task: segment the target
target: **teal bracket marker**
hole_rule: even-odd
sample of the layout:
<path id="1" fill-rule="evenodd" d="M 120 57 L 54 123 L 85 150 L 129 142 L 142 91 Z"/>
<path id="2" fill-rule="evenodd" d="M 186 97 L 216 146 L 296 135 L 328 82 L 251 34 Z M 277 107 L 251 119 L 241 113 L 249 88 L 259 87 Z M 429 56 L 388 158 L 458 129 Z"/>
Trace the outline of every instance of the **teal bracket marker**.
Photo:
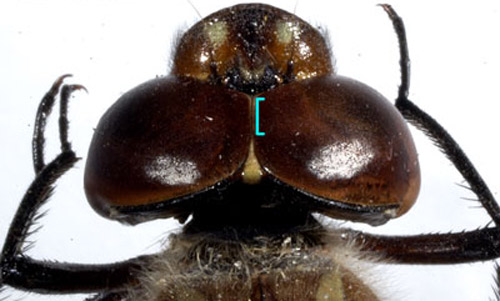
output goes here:
<path id="1" fill-rule="evenodd" d="M 265 98 L 263 97 L 257 97 L 256 100 L 256 107 L 255 105 L 256 111 L 256 115 L 255 122 L 256 122 L 255 126 L 255 130 L 256 136 L 265 136 L 265 133 L 259 131 L 259 101 L 265 101 Z"/>

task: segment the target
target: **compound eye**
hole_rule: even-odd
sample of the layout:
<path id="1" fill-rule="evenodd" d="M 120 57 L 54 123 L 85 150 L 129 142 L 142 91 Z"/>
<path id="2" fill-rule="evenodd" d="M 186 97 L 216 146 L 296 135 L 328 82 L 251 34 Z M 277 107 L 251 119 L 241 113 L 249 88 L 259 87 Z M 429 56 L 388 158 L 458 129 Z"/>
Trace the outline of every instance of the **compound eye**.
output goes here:
<path id="1" fill-rule="evenodd" d="M 382 96 L 370 87 L 353 80 L 337 76 L 330 76 L 294 82 L 262 94 L 266 99 L 261 108 L 261 126 L 266 134 L 255 141 L 255 153 L 263 168 L 278 181 L 296 188 L 303 193 L 323 200 L 324 206 L 317 210 L 333 217 L 345 217 L 343 212 L 330 209 L 329 202 L 340 202 L 352 207 L 363 208 L 380 206 L 394 209 L 383 213 L 392 217 L 401 215 L 409 209 L 415 201 L 418 194 L 420 183 L 420 173 L 415 147 L 408 128 L 399 112 Z"/>
<path id="2" fill-rule="evenodd" d="M 85 173 L 85 190 L 90 203 L 96 211 L 109 218 L 123 219 L 118 214 L 116 208 L 140 206 L 162 202 L 165 217 L 183 213 L 176 211 L 176 199 L 203 191 L 230 177 L 242 166 L 247 155 L 250 136 L 249 98 L 243 94 L 189 79 L 181 79 L 170 76 L 149 81 L 124 94 L 102 117 L 95 132 L 90 148 Z"/>

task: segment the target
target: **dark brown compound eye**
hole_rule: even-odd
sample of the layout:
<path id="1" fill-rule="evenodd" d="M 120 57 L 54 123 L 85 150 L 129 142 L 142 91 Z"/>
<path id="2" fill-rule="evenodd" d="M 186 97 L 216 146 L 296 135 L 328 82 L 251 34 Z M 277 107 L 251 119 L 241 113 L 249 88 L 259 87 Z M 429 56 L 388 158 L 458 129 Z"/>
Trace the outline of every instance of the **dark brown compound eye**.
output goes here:
<path id="1" fill-rule="evenodd" d="M 417 198 L 420 182 L 419 167 L 415 148 L 408 129 L 401 115 L 384 97 L 364 84 L 334 74 L 326 42 L 317 30 L 296 16 L 270 6 L 259 4 L 247 4 L 227 8 L 207 17 L 193 26 L 180 40 L 171 75 L 149 81 L 124 94 L 102 118 L 97 128 L 90 148 L 85 175 L 85 190 L 90 203 L 101 215 L 129 223 L 135 223 L 159 217 L 175 216 L 182 218 L 196 211 L 211 210 L 223 211 L 223 206 L 249 206 L 289 210 L 315 211 L 334 217 L 380 224 L 407 211 Z M 256 97 L 263 97 L 260 113 L 256 115 Z M 265 136 L 257 136 L 255 126 L 257 118 Z"/>
<path id="2" fill-rule="evenodd" d="M 152 80 L 139 86 L 125 94 L 108 111 L 102 118 L 95 132 L 89 152 L 85 175 L 85 186 L 87 197 L 94 208 L 109 217 L 114 218 L 117 213 L 112 210 L 113 206 L 127 207 L 152 204 L 167 200 L 172 200 L 204 190 L 233 175 L 242 166 L 247 155 L 251 132 L 248 106 L 249 97 L 235 91 L 189 79 L 181 79 L 172 76 Z M 175 215 L 177 202 L 172 201 L 169 208 L 171 215 Z"/>
<path id="3" fill-rule="evenodd" d="M 419 166 L 415 148 L 409 130 L 399 112 L 381 95 L 366 85 L 348 78 L 332 75 L 292 83 L 264 93 L 266 100 L 262 105 L 261 113 L 262 127 L 267 135 L 256 138 L 255 145 L 256 156 L 264 169 L 279 181 L 297 189 L 301 193 L 312 196 L 308 201 L 311 207 L 317 206 L 319 211 L 328 215 L 356 220 L 356 216 L 338 210 L 338 206 L 357 208 L 385 208 L 385 214 L 398 216 L 406 212 L 413 204 L 417 197 L 420 185 Z"/>

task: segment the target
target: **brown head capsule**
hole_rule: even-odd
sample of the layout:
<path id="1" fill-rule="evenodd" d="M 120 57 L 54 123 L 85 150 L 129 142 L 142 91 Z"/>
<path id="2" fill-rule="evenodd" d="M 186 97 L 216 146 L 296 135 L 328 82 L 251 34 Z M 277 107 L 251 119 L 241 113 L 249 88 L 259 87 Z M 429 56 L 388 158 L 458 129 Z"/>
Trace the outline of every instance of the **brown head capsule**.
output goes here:
<path id="1" fill-rule="evenodd" d="M 0 256 L 0 300 L 6 286 L 39 294 L 92 294 L 86 300 L 146 300 L 150 301 L 209 300 L 296 300 L 305 301 L 336 300 L 355 301 L 412 298 L 412 293 L 396 288 L 397 295 L 390 292 L 394 282 L 389 272 L 371 269 L 382 264 L 459 264 L 500 259 L 500 207 L 479 173 L 454 139 L 438 122 L 409 99 L 409 53 L 403 20 L 389 4 L 380 4 L 390 19 L 399 44 L 401 80 L 395 106 L 371 88 L 355 80 L 336 75 L 327 44 L 318 31 L 294 15 L 263 4 L 246 4 L 227 8 L 207 17 L 187 31 L 179 41 L 170 75 L 149 81 L 124 94 L 101 119 L 90 148 L 85 174 L 85 189 L 89 201 L 100 214 L 114 220 L 132 224 L 161 217 L 174 217 L 185 224 L 169 236 L 161 251 L 111 263 L 88 263 L 37 259 L 25 247 L 33 247 L 31 235 L 55 186 L 79 159 L 70 142 L 68 106 L 72 93 L 84 86 L 63 83 L 68 74 L 58 77 L 40 101 L 33 125 L 32 160 L 35 175 L 12 218 Z M 419 168 L 415 148 L 406 125 L 399 112 L 427 136 L 462 176 L 476 203 L 488 213 L 489 223 L 469 231 L 450 232 L 436 229 L 430 234 L 382 235 L 321 222 L 324 216 L 379 225 L 408 211 L 417 197 L 420 181 Z M 56 101 L 59 105 L 59 139 L 46 139 L 46 124 Z M 54 156 L 46 156 L 47 144 L 59 140 L 60 152 Z M 87 244 L 101 253 L 114 252 L 96 240 Z M 433 211 L 453 215 L 454 208 L 445 205 Z M 127 253 L 137 241 L 126 236 Z M 432 292 L 442 290 L 450 300 L 449 290 L 434 286 Z M 62 210 L 66 218 L 81 214 Z M 500 284 L 496 281 L 494 294 L 500 297 Z M 117 235 L 102 235 L 109 244 Z M 471 296 L 478 300 L 476 288 Z M 356 9 L 353 19 L 360 19 Z M 473 283 L 475 288 L 485 279 Z"/>
<path id="2" fill-rule="evenodd" d="M 97 128 L 90 148 L 85 175 L 85 188 L 89 202 L 102 215 L 125 222 L 135 223 L 154 218 L 173 216 L 180 218 L 221 204 L 225 207 L 283 208 L 283 212 L 291 212 L 291 208 L 322 213 L 334 217 L 380 224 L 407 211 L 418 196 L 420 177 L 416 151 L 409 131 L 401 115 L 384 97 L 371 88 L 357 81 L 336 75 L 332 67 L 329 49 L 322 35 L 313 27 L 294 15 L 270 6 L 249 4 L 231 7 L 206 17 L 186 32 L 179 42 L 171 74 L 145 83 L 124 94 L 102 118 Z M 266 97 L 261 105 L 260 115 L 256 117 L 255 97 Z M 258 117 L 265 136 L 255 136 L 255 122 Z"/>

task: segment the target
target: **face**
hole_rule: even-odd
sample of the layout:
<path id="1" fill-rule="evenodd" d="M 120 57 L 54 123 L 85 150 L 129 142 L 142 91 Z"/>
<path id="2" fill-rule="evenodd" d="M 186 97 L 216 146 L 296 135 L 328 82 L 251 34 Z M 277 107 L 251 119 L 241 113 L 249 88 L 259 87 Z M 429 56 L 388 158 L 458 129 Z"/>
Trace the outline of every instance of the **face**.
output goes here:
<path id="1" fill-rule="evenodd" d="M 70 137 L 79 156 L 86 156 L 91 136 L 100 116 L 120 95 L 138 84 L 158 75 L 164 75 L 170 62 L 172 42 L 178 29 L 186 29 L 199 18 L 185 1 L 175 5 L 175 10 L 158 3 L 143 7 L 123 6 L 117 11 L 103 6 L 58 4 L 54 2 L 41 8 L 14 6 L 0 11 L 10 11 L 9 16 L 0 19 L 5 30 L 0 33 L 5 44 L 1 49 L 2 85 L 0 99 L 2 106 L 2 125 L 0 133 L 4 143 L 0 186 L 4 194 L 0 222 L 0 237 L 2 241 L 16 207 L 33 176 L 30 149 L 30 139 L 34 116 L 39 99 L 58 75 L 70 72 L 75 75 L 74 82 L 84 84 L 90 94 L 78 93 L 70 105 Z M 410 98 L 440 121 L 464 148 L 495 194 L 499 191 L 495 152 L 498 142 L 490 140 L 499 124 L 494 116 L 499 106 L 495 86 L 500 77 L 499 44 L 487 38 L 495 35 L 494 28 L 499 28 L 498 7 L 455 5 L 453 10 L 433 4 L 434 12 L 422 3 L 408 4 L 396 1 L 391 3 L 405 21 L 412 61 L 412 85 Z M 181 226 L 173 220 L 160 220 L 133 227 L 125 227 L 102 218 L 92 211 L 85 200 L 82 184 L 83 161 L 58 184 L 48 216 L 42 219 L 43 228 L 33 238 L 37 245 L 28 253 L 37 258 L 47 258 L 73 262 L 109 262 L 159 250 L 158 240 L 166 236 L 166 232 Z M 395 97 L 399 77 L 396 40 L 389 19 L 375 3 L 355 5 L 340 1 L 336 3 L 297 4 L 296 13 L 305 20 L 328 29 L 339 74 L 351 77 L 370 85 L 391 100 Z M 408 214 L 380 228 L 361 227 L 372 232 L 405 234 L 470 229 L 485 225 L 488 221 L 480 209 L 472 209 L 476 204 L 458 198 L 470 196 L 466 190 L 457 186 L 461 179 L 440 154 L 421 134 L 414 134 L 422 171 L 422 189 L 417 203 Z M 389 280 L 381 286 L 396 293 L 394 299 L 407 298 L 417 300 L 427 298 L 438 299 L 440 295 L 457 300 L 485 299 L 491 295 L 492 265 L 488 263 L 450 267 L 381 266 Z M 203 16 L 236 3 L 221 3 L 214 7 L 203 3 L 193 3 Z M 49 156 L 56 153 L 57 140 L 48 138 Z M 139 12 L 146 17 L 132 24 L 126 17 Z M 295 5 L 269 3 L 291 12 Z M 46 297 L 53 300 L 68 300 L 73 297 Z M 26 299 L 40 300 L 38 296 L 30 295 Z M 58 137 L 54 130 L 47 136 Z M 447 21 L 441 21 L 444 13 Z"/>

